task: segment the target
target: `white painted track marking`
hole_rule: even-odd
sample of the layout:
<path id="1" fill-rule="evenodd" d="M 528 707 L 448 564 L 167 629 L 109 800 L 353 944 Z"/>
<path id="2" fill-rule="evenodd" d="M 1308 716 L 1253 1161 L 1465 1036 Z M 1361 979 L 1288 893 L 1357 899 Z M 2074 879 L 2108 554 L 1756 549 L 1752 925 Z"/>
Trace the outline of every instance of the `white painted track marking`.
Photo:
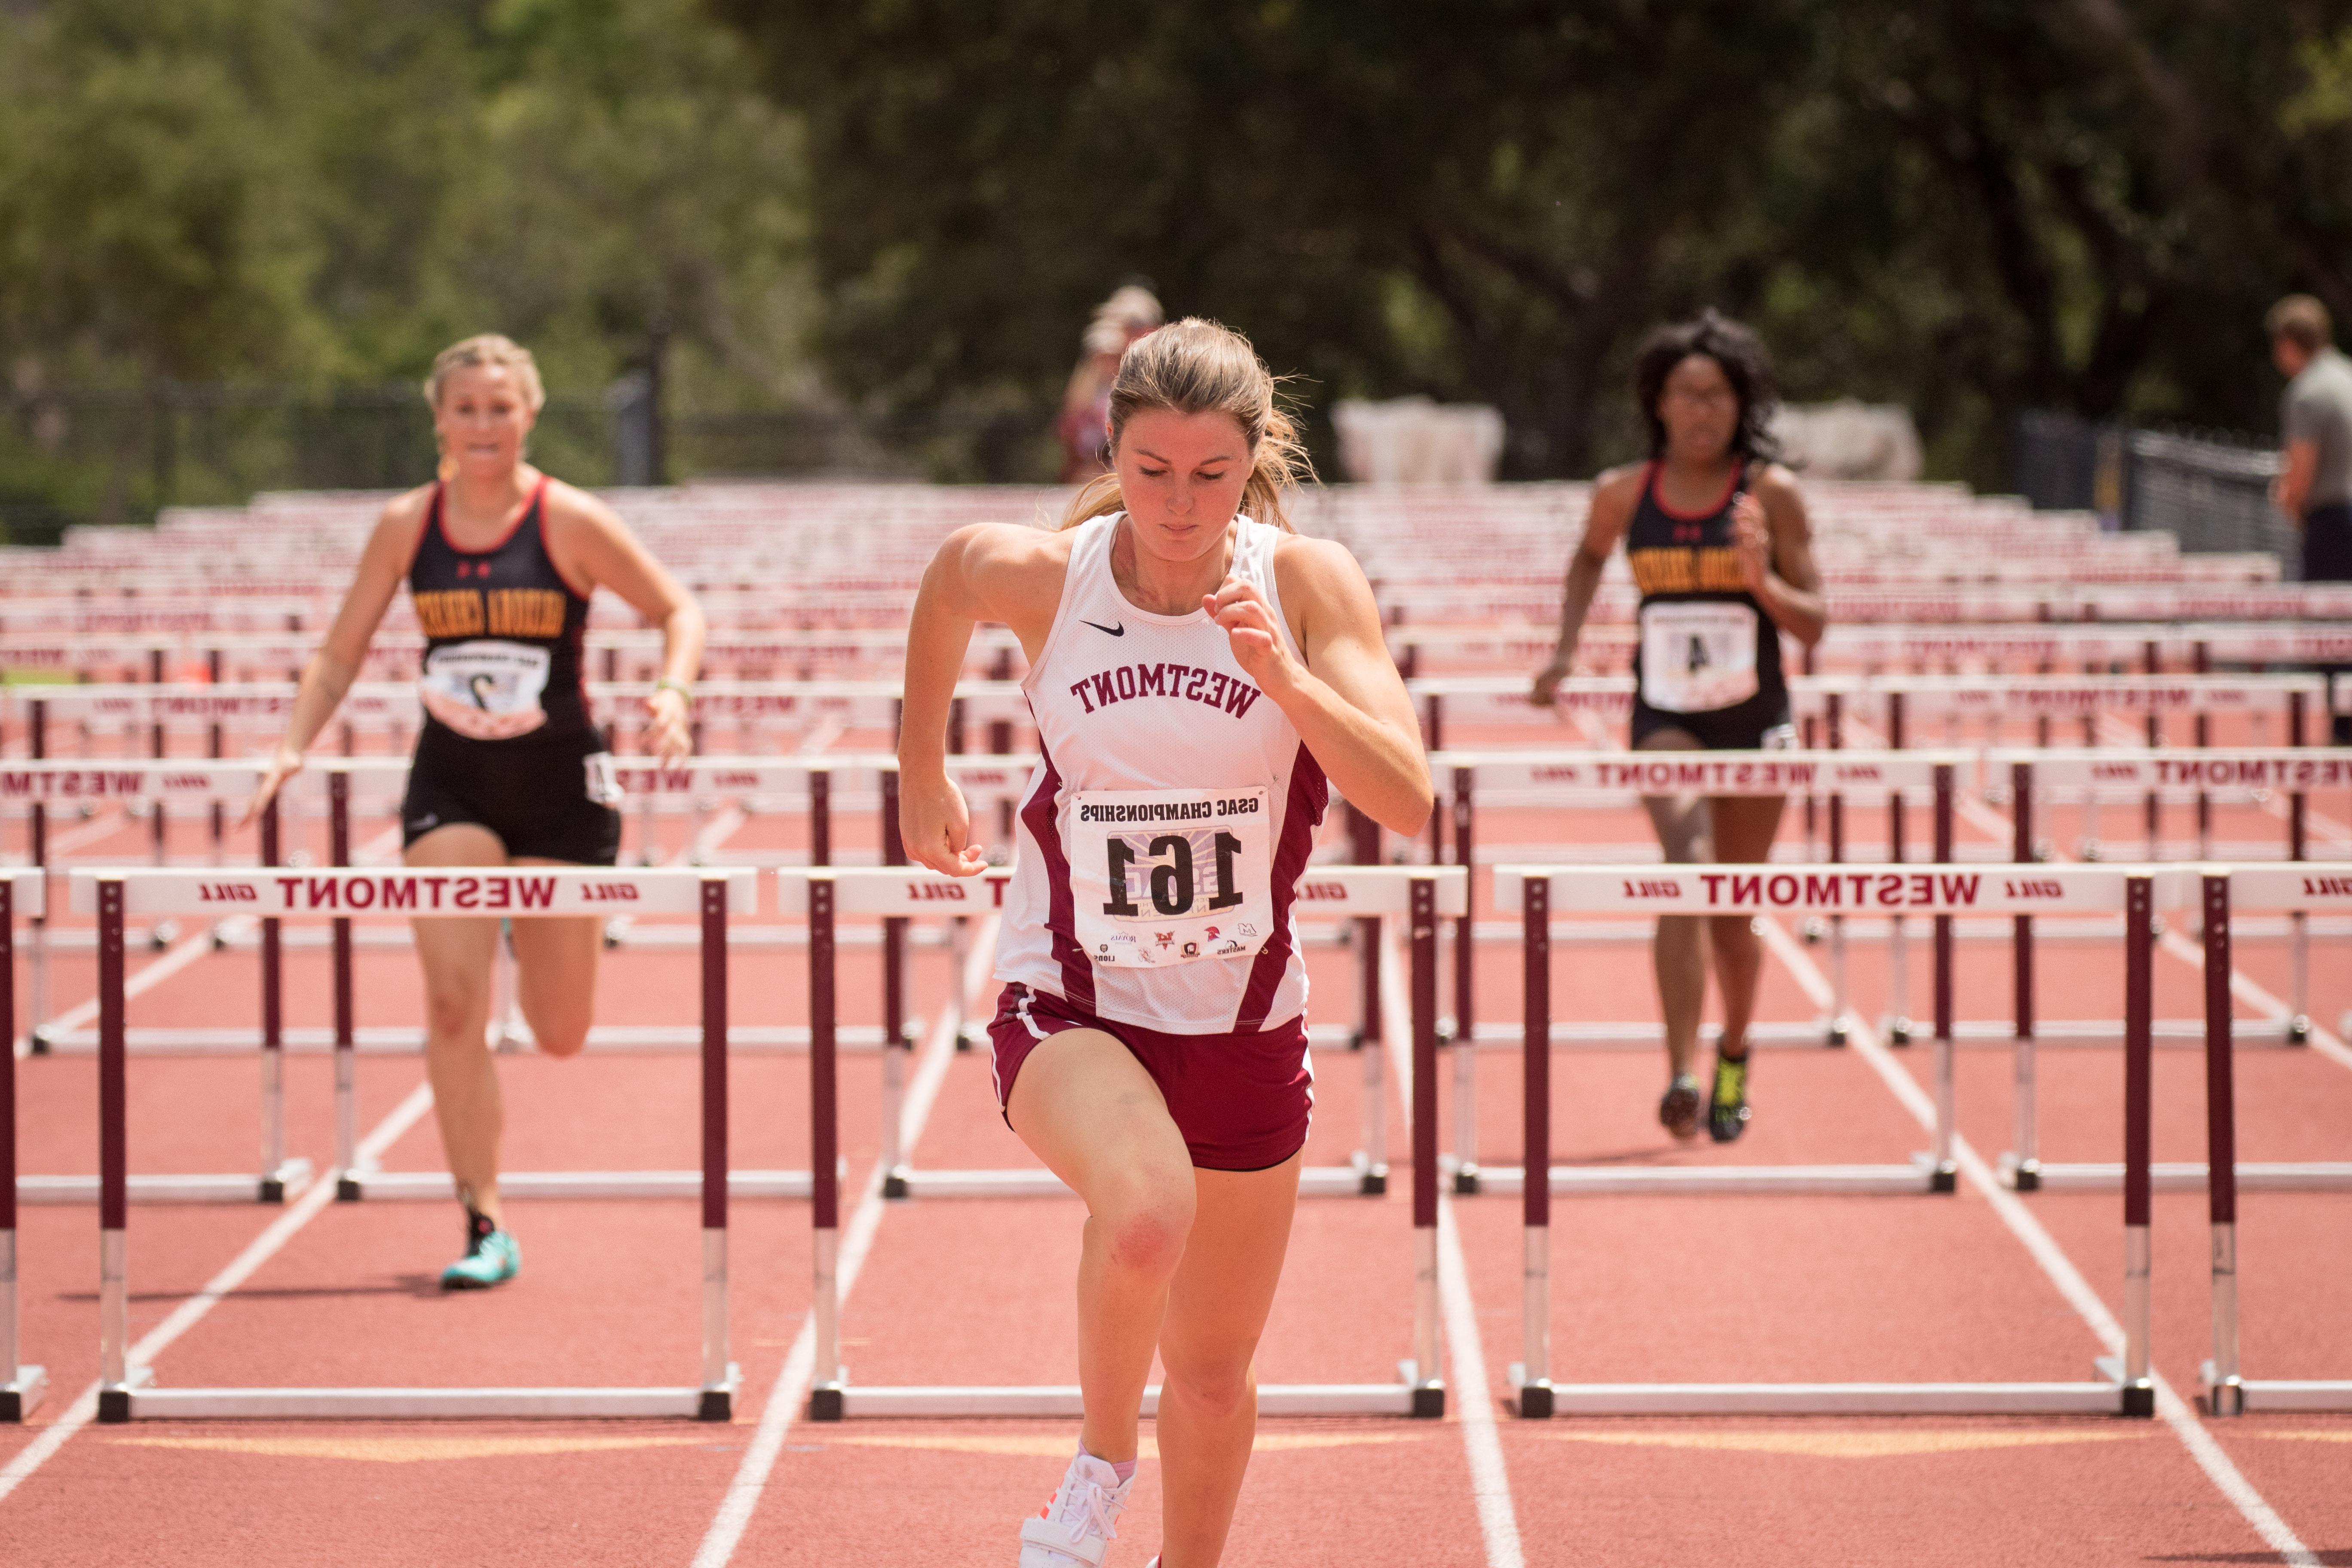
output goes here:
<path id="1" fill-rule="evenodd" d="M 1442 1179 L 1439 1187 L 1437 1240 L 1442 1323 L 1453 1377 L 1453 1396 L 1463 1434 L 1475 1502 L 1489 1568 L 1525 1568 L 1526 1560 L 1496 1422 L 1477 1317 L 1450 1194 Z M 1410 1037 L 1412 1012 L 1402 976 L 1407 955 L 1392 931 L 1385 943 L 1381 980 L 1384 1030 L 1401 1104 L 1401 1120 L 1410 1138 L 1412 1120 L 1413 1075 Z M 1393 1044 L 1401 1034 L 1408 1043 L 1401 1049 Z"/>
<path id="2" fill-rule="evenodd" d="M 259 1269 L 335 1199 L 336 1183 L 324 1179 L 314 1184 L 223 1269 L 132 1346 L 127 1358 L 131 1368 L 146 1366 Z M 99 1384 L 93 1381 L 65 1412 L 0 1470 L 0 1500 L 4 1500 L 96 1415 Z M 433 1103 L 429 1085 L 420 1084 L 370 1133 L 358 1149 L 361 1165 L 370 1164 L 421 1119 Z"/>
<path id="3" fill-rule="evenodd" d="M 755 1512 L 814 1373 L 815 1330 L 813 1313 L 795 1337 L 765 1405 L 752 1440 L 693 1560 L 694 1568 L 722 1568 L 730 1562 Z M 910 1161 L 955 1055 L 955 1009 L 942 1007 L 925 1046 L 923 1057 L 901 1110 L 899 1146 Z M 836 1264 L 839 1297 L 846 1302 L 888 1205 L 880 1194 L 884 1173 L 878 1161 L 869 1173 L 844 1237 Z M 960 981 L 967 1000 L 984 988 L 992 969 L 998 917 L 992 915 L 980 926 Z"/>
<path id="4" fill-rule="evenodd" d="M 2091 1329 L 2109 1355 L 2121 1357 L 2125 1345 L 2122 1327 L 2062 1248 L 2021 1199 L 2005 1188 L 1974 1148 L 1954 1129 L 1950 1146 L 1962 1173 L 2035 1260 L 2056 1289 Z M 2320 1562 L 2245 1478 L 2161 1373 L 2151 1367 L 2158 1414 L 2216 1487 L 2234 1505 L 2264 1543 L 2293 1568 L 2321 1568 Z M 1936 1110 L 1932 1098 L 1895 1058 L 1868 1022 L 1857 1016 L 1851 1019 L 1851 1045 L 1925 1131 L 1933 1129 Z M 1817 966 L 1778 921 L 1759 920 L 1766 944 L 1815 1005 L 1827 1008 L 1832 990 Z"/>

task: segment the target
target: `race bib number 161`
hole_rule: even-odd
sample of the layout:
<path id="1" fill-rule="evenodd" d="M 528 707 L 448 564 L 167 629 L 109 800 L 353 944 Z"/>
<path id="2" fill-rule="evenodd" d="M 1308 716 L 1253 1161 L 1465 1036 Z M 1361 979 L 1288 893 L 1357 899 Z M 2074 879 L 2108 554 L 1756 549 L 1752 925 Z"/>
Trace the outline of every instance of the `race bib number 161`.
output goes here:
<path id="1" fill-rule="evenodd" d="M 1269 795 L 1264 785 L 1246 789 L 1079 792 L 1070 804 L 1071 879 L 1076 938 L 1095 963 L 1128 967 L 1166 966 L 1208 959 L 1254 956 L 1271 935 Z"/>

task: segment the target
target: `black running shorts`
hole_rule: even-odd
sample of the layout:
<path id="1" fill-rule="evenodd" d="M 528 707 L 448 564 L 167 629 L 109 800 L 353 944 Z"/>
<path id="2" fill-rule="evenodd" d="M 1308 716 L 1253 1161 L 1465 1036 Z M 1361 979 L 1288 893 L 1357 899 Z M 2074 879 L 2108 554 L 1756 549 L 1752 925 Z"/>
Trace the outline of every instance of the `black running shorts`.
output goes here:
<path id="1" fill-rule="evenodd" d="M 622 830 L 619 812 L 589 797 L 586 758 L 604 749 L 596 735 L 550 740 L 529 737 L 486 742 L 470 739 L 428 721 L 419 737 L 401 811 L 404 848 L 439 827 L 459 823 L 481 826 L 500 839 L 508 855 L 588 865 L 614 865 Z"/>

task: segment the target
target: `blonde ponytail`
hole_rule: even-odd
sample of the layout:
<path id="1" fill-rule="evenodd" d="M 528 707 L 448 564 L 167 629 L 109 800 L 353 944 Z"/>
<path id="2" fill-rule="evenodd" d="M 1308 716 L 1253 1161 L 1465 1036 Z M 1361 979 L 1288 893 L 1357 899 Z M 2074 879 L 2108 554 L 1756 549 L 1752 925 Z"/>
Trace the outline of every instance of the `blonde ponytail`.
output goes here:
<path id="1" fill-rule="evenodd" d="M 1112 387 L 1108 419 L 1109 445 L 1115 455 L 1126 424 L 1139 412 L 1167 411 L 1185 415 L 1219 411 L 1234 418 L 1245 437 L 1253 459 L 1240 510 L 1255 521 L 1293 531 L 1286 511 L 1290 492 L 1316 478 L 1295 421 L 1277 401 L 1276 380 L 1244 336 L 1213 321 L 1188 317 L 1140 338 L 1127 349 Z M 1075 497 L 1060 525 L 1065 529 L 1125 509 L 1116 469 L 1091 479 Z"/>

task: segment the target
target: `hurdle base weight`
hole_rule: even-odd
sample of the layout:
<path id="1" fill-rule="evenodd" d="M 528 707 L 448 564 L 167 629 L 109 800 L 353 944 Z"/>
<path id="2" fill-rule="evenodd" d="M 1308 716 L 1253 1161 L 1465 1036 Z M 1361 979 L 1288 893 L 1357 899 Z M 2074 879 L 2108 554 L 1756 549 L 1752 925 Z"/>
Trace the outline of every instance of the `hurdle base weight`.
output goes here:
<path id="1" fill-rule="evenodd" d="M 1549 1378 L 1528 1381 L 1525 1363 L 1512 1363 L 1507 1368 L 1507 1380 L 1515 1395 L 1514 1407 L 1517 1415 L 1525 1419 L 1549 1419 L 1554 1414 L 1553 1385 Z"/>
<path id="2" fill-rule="evenodd" d="M 2119 1415 L 2128 1418 L 2152 1418 L 2156 1412 L 2155 1394 L 2152 1380 L 2147 1378 L 2126 1383 L 2122 1358 L 2103 1356 L 2095 1359 L 2095 1367 L 2101 1377 L 2109 1381 L 2119 1394 Z"/>
<path id="3" fill-rule="evenodd" d="M 2210 1416 L 2234 1416 L 2245 1414 L 2244 1381 L 2235 1374 L 2223 1379 L 2218 1376 L 2215 1363 L 2209 1359 L 2200 1363 L 2200 1377 L 2205 1411 Z"/>
<path id="4" fill-rule="evenodd" d="M 145 1365 L 130 1368 L 123 1383 L 101 1385 L 99 1394 L 97 1419 L 101 1424 L 128 1424 L 135 1414 L 134 1394 L 152 1389 L 153 1378 L 152 1369 Z"/>
<path id="5" fill-rule="evenodd" d="M 21 1424 L 42 1404 L 47 1390 L 47 1376 L 43 1365 L 16 1367 L 11 1382 L 0 1385 L 0 1424 Z"/>
<path id="6" fill-rule="evenodd" d="M 2031 1192 L 2039 1190 L 2042 1184 L 2042 1163 L 2039 1159 L 2020 1160 L 2013 1152 L 2004 1152 L 1998 1161 L 1998 1175 L 2001 1184 L 2017 1192 Z"/>

